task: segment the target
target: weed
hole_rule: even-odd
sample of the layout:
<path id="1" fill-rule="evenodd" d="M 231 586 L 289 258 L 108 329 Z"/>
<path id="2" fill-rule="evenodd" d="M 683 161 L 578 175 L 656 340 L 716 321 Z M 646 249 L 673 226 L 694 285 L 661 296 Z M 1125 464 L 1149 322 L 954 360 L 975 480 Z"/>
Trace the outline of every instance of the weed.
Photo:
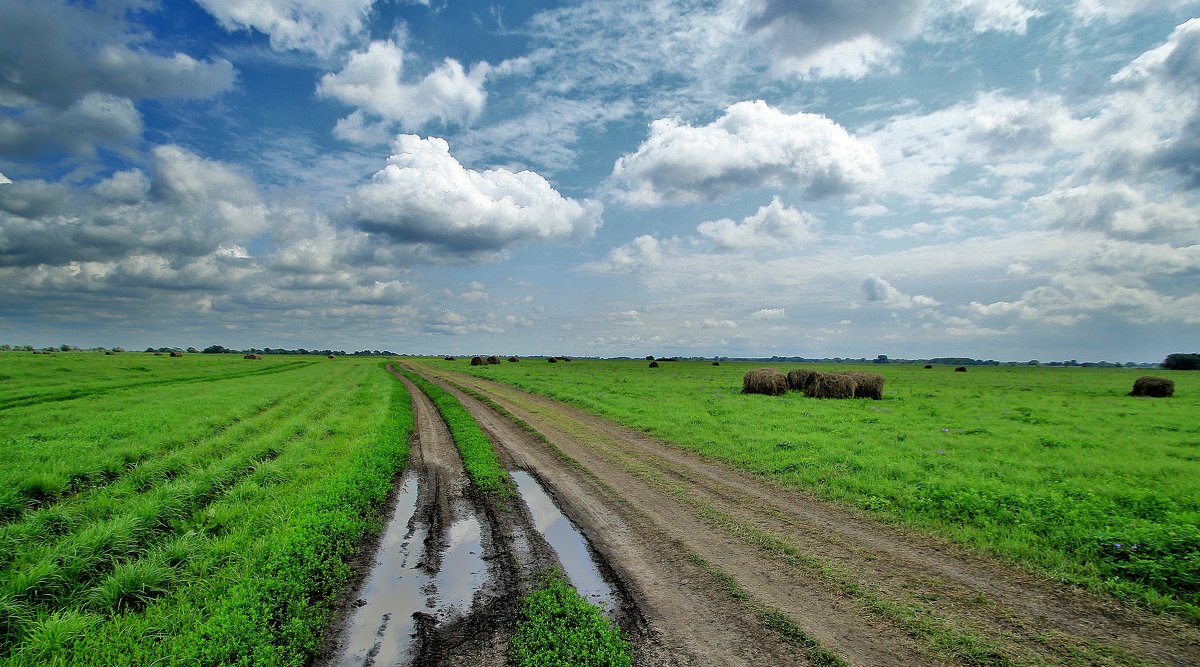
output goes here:
<path id="1" fill-rule="evenodd" d="M 508 662 L 515 667 L 544 667 L 566 665 L 585 667 L 616 667 L 632 665 L 632 653 L 628 642 L 614 624 L 606 618 L 600 608 L 589 603 L 573 589 L 559 570 L 543 574 L 533 591 L 522 600 L 520 621 L 510 643 Z"/>

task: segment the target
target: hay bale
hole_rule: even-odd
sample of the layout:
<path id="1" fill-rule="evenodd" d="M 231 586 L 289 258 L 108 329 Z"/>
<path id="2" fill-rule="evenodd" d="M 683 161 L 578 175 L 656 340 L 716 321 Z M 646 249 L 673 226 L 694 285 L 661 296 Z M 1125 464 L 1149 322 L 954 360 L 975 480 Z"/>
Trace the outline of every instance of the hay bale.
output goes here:
<path id="1" fill-rule="evenodd" d="M 443 358 L 446 361 L 456 361 L 456 357 L 452 356 L 447 356 Z"/>
<path id="2" fill-rule="evenodd" d="M 115 352 L 111 351 L 106 351 L 105 354 L 107 356 L 114 356 L 115 354 Z"/>
<path id="3" fill-rule="evenodd" d="M 1143 376 L 1136 379 L 1132 391 L 1128 394 L 1129 396 L 1150 397 L 1172 397 L 1174 393 L 1174 382 L 1169 379 L 1152 376 Z"/>
<path id="4" fill-rule="evenodd" d="M 961 366 L 954 368 L 954 372 L 965 372 L 967 371 L 966 367 L 962 366 Z"/>
<path id="5" fill-rule="evenodd" d="M 262 358 L 260 355 L 251 353 L 253 354 L 248 354 L 244 355 L 243 359 L 250 360 L 261 360 Z"/>
<path id="6" fill-rule="evenodd" d="M 869 398 L 875 400 L 882 400 L 883 394 L 884 378 L 877 374 L 861 372 L 852 372 L 845 374 L 854 380 L 855 384 L 854 393 L 854 398 Z"/>
<path id="7" fill-rule="evenodd" d="M 788 388 L 787 379 L 783 373 L 771 368 L 762 368 L 749 371 L 744 375 L 742 394 L 761 394 L 779 396 L 786 394 Z"/>
<path id="8" fill-rule="evenodd" d="M 854 397 L 856 385 L 856 381 L 847 374 L 837 373 L 824 373 L 818 372 L 805 391 L 805 395 L 810 398 L 827 399 L 846 399 Z"/>
<path id="9" fill-rule="evenodd" d="M 561 357 L 561 360 L 564 362 L 571 362 L 572 360 L 568 357 Z"/>
<path id="10" fill-rule="evenodd" d="M 334 354 L 330 354 L 326 356 L 329 359 L 336 359 L 336 355 Z"/>
<path id="11" fill-rule="evenodd" d="M 548 363 L 556 363 L 558 362 L 557 358 L 554 357 L 550 357 L 547 359 Z"/>
<path id="12" fill-rule="evenodd" d="M 163 353 L 159 352 L 155 352 L 154 351 L 153 356 L 163 356 Z"/>
<path id="13" fill-rule="evenodd" d="M 511 363 L 517 363 L 520 361 L 518 357 L 512 356 L 510 356 L 507 360 Z"/>
<path id="14" fill-rule="evenodd" d="M 651 361 L 648 366 L 650 368 L 659 368 L 659 363 L 656 361 Z"/>
<path id="15" fill-rule="evenodd" d="M 792 369 L 787 375 L 788 388 L 792 390 L 801 391 L 807 395 L 814 379 L 821 373 L 811 369 Z"/>
<path id="16" fill-rule="evenodd" d="M 496 365 L 500 364 L 499 359 L 495 356 L 489 356 L 486 360 L 486 365 Z"/>
<path id="17" fill-rule="evenodd" d="M 183 356 L 182 352 L 175 350 L 177 351 L 172 351 L 169 356 L 174 358 L 178 358 Z"/>
<path id="18" fill-rule="evenodd" d="M 928 364 L 927 364 L 922 368 L 927 369 L 932 369 L 933 367 L 932 365 Z"/>
<path id="19" fill-rule="evenodd" d="M 720 362 L 714 361 L 713 363 L 712 361 L 712 366 L 720 366 Z"/>
<path id="20" fill-rule="evenodd" d="M 484 359 L 478 356 L 476 356 L 471 358 L 470 365 L 473 366 L 477 366 L 484 365 Z"/>

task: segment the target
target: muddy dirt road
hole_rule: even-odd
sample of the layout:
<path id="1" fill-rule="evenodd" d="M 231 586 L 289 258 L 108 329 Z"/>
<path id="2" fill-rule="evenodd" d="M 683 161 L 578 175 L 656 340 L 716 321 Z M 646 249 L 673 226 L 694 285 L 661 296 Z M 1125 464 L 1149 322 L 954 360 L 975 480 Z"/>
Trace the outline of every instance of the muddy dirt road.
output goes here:
<path id="1" fill-rule="evenodd" d="M 588 539 L 626 601 L 626 613 L 633 621 L 638 665 L 785 665 L 800 664 L 905 665 L 971 664 L 1200 665 L 1200 632 L 1101 600 L 931 539 L 879 524 L 863 516 L 692 455 L 663 442 L 564 405 L 489 381 L 414 364 L 412 368 L 450 388 L 458 385 L 488 399 L 509 414 L 505 415 L 454 389 L 491 438 L 506 465 L 536 477 Z M 517 426 L 514 417 L 539 436 Z"/>

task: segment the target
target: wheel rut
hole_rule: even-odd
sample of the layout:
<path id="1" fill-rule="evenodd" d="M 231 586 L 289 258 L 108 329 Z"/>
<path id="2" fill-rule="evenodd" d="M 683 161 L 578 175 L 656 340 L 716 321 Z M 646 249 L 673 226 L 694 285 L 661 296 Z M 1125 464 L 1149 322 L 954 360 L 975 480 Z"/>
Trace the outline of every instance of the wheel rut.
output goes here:
<path id="1" fill-rule="evenodd" d="M 747 605 L 781 614 L 847 663 L 867 665 L 971 664 L 1200 665 L 1200 632 L 1064 586 L 934 539 L 877 523 L 866 516 L 700 457 L 641 433 L 552 400 L 472 376 L 419 366 L 418 371 L 483 395 L 544 437 L 544 443 L 476 399 L 457 394 L 494 441 L 520 466 L 538 475 L 634 594 L 662 650 L 690 664 L 805 664 L 794 645 L 789 656 L 767 656 L 784 645 L 777 636 L 747 613 Z M 739 631 L 753 637 L 751 646 L 735 641 Z M 739 589 L 750 601 L 732 601 L 732 589 Z M 731 628 L 728 618 L 738 619 L 743 628 Z"/>

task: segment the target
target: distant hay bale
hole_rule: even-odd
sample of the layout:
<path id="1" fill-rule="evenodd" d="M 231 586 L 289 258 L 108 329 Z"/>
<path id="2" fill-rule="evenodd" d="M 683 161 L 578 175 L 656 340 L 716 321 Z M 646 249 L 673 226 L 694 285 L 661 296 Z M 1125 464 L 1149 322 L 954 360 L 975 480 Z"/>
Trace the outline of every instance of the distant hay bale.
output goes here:
<path id="1" fill-rule="evenodd" d="M 932 369 L 933 367 L 932 365 L 928 364 L 927 364 L 922 368 L 927 369 Z"/>
<path id="2" fill-rule="evenodd" d="M 105 354 L 107 356 L 114 356 L 115 354 L 115 352 L 111 351 L 106 351 Z"/>
<path id="3" fill-rule="evenodd" d="M 486 365 L 496 365 L 500 364 L 499 359 L 495 356 L 489 356 L 486 360 Z"/>
<path id="4" fill-rule="evenodd" d="M 846 375 L 855 381 L 854 398 L 869 398 L 875 400 L 882 400 L 883 394 L 884 378 L 877 374 L 861 372 L 851 372 Z"/>
<path id="5" fill-rule="evenodd" d="M 954 372 L 965 372 L 967 371 L 966 367 L 962 366 L 961 366 L 954 368 Z"/>
<path id="6" fill-rule="evenodd" d="M 792 369 L 787 375 L 788 388 L 792 390 L 801 391 L 807 395 L 814 380 L 820 373 L 811 369 Z"/>
<path id="7" fill-rule="evenodd" d="M 713 363 L 712 361 L 712 366 L 720 366 L 720 362 L 714 361 Z"/>
<path id="8" fill-rule="evenodd" d="M 554 357 L 550 357 L 547 359 L 548 363 L 557 363 L 558 359 Z"/>
<path id="9" fill-rule="evenodd" d="M 1142 397 L 1172 397 L 1174 393 L 1174 382 L 1169 379 L 1152 376 L 1143 376 L 1136 379 L 1132 391 L 1127 395 Z"/>
<path id="10" fill-rule="evenodd" d="M 514 356 L 510 356 L 507 360 L 511 363 L 517 363 L 520 361 L 518 357 Z"/>
<path id="11" fill-rule="evenodd" d="M 470 365 L 473 366 L 477 366 L 484 365 L 484 359 L 478 356 L 476 356 L 471 358 Z"/>
<path id="12" fill-rule="evenodd" d="M 251 353 L 244 355 L 243 359 L 250 360 L 261 360 L 262 358 L 260 355 Z"/>
<path id="13" fill-rule="evenodd" d="M 787 379 L 783 373 L 771 368 L 762 368 L 749 371 L 744 375 L 742 394 L 762 394 L 774 396 L 780 396 L 786 394 L 788 388 Z"/>
<path id="14" fill-rule="evenodd" d="M 183 357 L 183 353 L 182 352 L 175 350 L 177 351 L 172 351 L 169 356 L 175 358 Z"/>
<path id="15" fill-rule="evenodd" d="M 163 356 L 163 353 L 159 352 L 155 352 L 154 351 L 153 356 Z"/>
<path id="16" fill-rule="evenodd" d="M 446 361 L 456 361 L 456 357 L 452 356 L 447 356 L 443 358 Z"/>
<path id="17" fill-rule="evenodd" d="M 659 368 L 659 363 L 656 361 L 651 361 L 648 366 L 650 368 Z"/>
<path id="18" fill-rule="evenodd" d="M 571 362 L 572 360 L 571 358 L 567 357 L 561 357 L 560 359 L 564 362 Z"/>
<path id="19" fill-rule="evenodd" d="M 336 359 L 336 355 L 334 354 L 330 354 L 326 356 L 329 359 Z"/>

